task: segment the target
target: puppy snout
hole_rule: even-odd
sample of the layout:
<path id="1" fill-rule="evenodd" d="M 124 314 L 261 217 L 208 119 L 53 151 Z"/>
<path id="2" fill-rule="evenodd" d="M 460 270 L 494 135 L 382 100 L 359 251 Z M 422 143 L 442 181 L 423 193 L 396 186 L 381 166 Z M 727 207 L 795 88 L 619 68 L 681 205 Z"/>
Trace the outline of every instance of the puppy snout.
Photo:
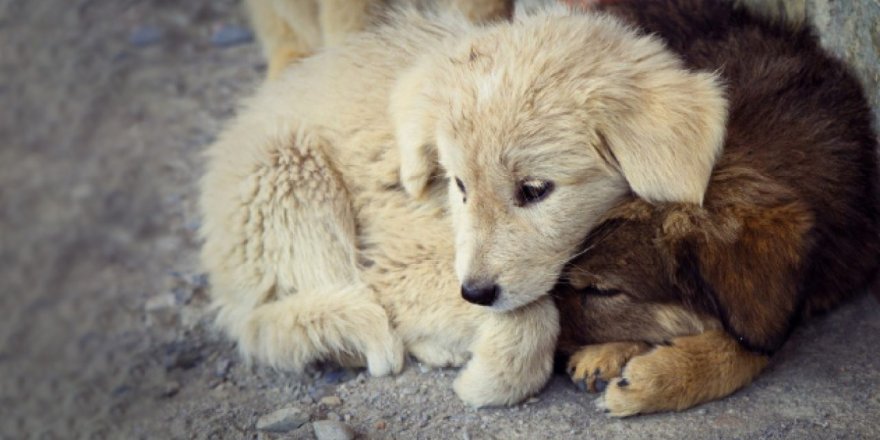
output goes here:
<path id="1" fill-rule="evenodd" d="M 499 290 L 498 285 L 493 283 L 487 283 L 473 282 L 467 281 L 461 287 L 461 291 L 462 297 L 467 301 L 479 305 L 488 306 L 495 302 L 498 296 Z"/>

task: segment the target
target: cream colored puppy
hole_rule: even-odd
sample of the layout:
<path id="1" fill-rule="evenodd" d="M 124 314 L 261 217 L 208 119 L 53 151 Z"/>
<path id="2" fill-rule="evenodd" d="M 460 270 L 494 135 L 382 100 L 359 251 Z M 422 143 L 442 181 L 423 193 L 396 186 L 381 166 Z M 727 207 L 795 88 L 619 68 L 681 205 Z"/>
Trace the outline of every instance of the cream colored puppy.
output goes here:
<path id="1" fill-rule="evenodd" d="M 721 140 L 726 112 L 722 92 L 711 75 L 686 72 L 656 39 L 640 36 L 611 18 L 554 10 L 483 28 L 457 16 L 426 16 L 403 11 L 389 24 L 297 63 L 276 81 L 266 83 L 208 150 L 208 168 L 202 182 L 203 260 L 211 275 L 219 322 L 247 357 L 294 371 L 317 359 L 333 359 L 348 365 L 366 365 L 375 376 L 400 371 L 405 349 L 429 366 L 466 366 L 455 382 L 455 391 L 466 402 L 478 406 L 516 403 L 539 390 L 550 376 L 559 318 L 548 294 L 565 263 L 602 212 L 630 189 L 652 200 L 700 201 Z"/>

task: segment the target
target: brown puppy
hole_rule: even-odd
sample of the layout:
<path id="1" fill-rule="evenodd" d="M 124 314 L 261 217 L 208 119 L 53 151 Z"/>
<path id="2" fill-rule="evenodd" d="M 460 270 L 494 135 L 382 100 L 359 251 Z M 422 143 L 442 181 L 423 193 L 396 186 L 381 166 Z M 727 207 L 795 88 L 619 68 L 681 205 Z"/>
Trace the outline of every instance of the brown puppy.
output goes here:
<path id="1" fill-rule="evenodd" d="M 572 262 L 565 285 L 556 290 L 562 325 L 559 351 L 570 356 L 569 371 L 574 380 L 605 394 L 598 404 L 617 416 L 685 408 L 727 395 L 752 381 L 802 317 L 826 310 L 870 285 L 877 271 L 880 230 L 878 223 L 876 136 L 871 127 L 871 113 L 858 83 L 841 63 L 825 54 L 810 31 L 760 19 L 723 1 L 675 0 L 648 2 L 628 0 L 613 2 L 603 8 L 649 33 L 657 34 L 695 70 L 718 71 L 726 84 L 730 109 L 724 153 L 715 168 L 703 205 L 652 204 L 633 198 L 614 209 L 586 241 L 584 254 Z"/>

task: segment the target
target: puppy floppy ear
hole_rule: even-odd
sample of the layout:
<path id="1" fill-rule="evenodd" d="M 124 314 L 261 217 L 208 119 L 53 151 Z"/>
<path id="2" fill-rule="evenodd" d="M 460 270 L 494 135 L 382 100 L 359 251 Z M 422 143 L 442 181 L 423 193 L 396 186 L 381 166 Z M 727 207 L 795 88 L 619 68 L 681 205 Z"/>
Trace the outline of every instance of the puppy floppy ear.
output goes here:
<path id="1" fill-rule="evenodd" d="M 725 231 L 702 231 L 678 243 L 676 259 L 677 267 L 675 277 L 688 303 L 718 317 L 728 331 L 747 349 L 767 354 L 772 353 L 783 344 L 798 317 L 800 304 L 799 281 L 803 276 L 806 255 L 810 246 L 808 234 L 813 224 L 813 218 L 808 209 L 799 202 L 791 201 L 777 206 L 748 208 L 734 207 L 729 212 L 738 210 L 739 224 L 728 224 Z M 710 222 L 716 225 L 724 221 L 719 216 Z"/>
<path id="2" fill-rule="evenodd" d="M 400 180 L 407 193 L 415 197 L 422 197 L 431 177 L 437 170 L 437 154 L 434 136 L 435 136 L 437 122 L 436 113 L 428 87 L 430 70 L 423 61 L 415 65 L 400 76 L 391 93 L 389 112 L 394 128 L 395 136 L 400 155 Z"/>
<path id="3" fill-rule="evenodd" d="M 600 116 L 598 130 L 603 142 L 598 146 L 600 155 L 623 175 L 634 193 L 651 202 L 683 202 L 701 204 L 714 164 L 723 147 L 727 117 L 727 104 L 722 87 L 714 74 L 687 72 L 671 54 L 655 55 L 639 61 L 633 73 L 623 80 L 623 85 L 615 83 L 596 91 L 600 96 L 604 116 Z"/>

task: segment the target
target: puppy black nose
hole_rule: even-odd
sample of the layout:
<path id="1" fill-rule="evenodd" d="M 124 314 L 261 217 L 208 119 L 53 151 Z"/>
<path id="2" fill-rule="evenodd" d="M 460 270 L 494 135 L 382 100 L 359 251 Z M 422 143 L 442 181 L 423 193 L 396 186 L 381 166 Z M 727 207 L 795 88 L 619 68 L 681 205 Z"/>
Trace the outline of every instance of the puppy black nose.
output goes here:
<path id="1" fill-rule="evenodd" d="M 495 284 L 491 284 L 471 283 L 467 282 L 462 285 L 461 290 L 462 297 L 467 301 L 478 305 L 487 306 L 495 302 L 498 296 L 499 287 Z"/>

